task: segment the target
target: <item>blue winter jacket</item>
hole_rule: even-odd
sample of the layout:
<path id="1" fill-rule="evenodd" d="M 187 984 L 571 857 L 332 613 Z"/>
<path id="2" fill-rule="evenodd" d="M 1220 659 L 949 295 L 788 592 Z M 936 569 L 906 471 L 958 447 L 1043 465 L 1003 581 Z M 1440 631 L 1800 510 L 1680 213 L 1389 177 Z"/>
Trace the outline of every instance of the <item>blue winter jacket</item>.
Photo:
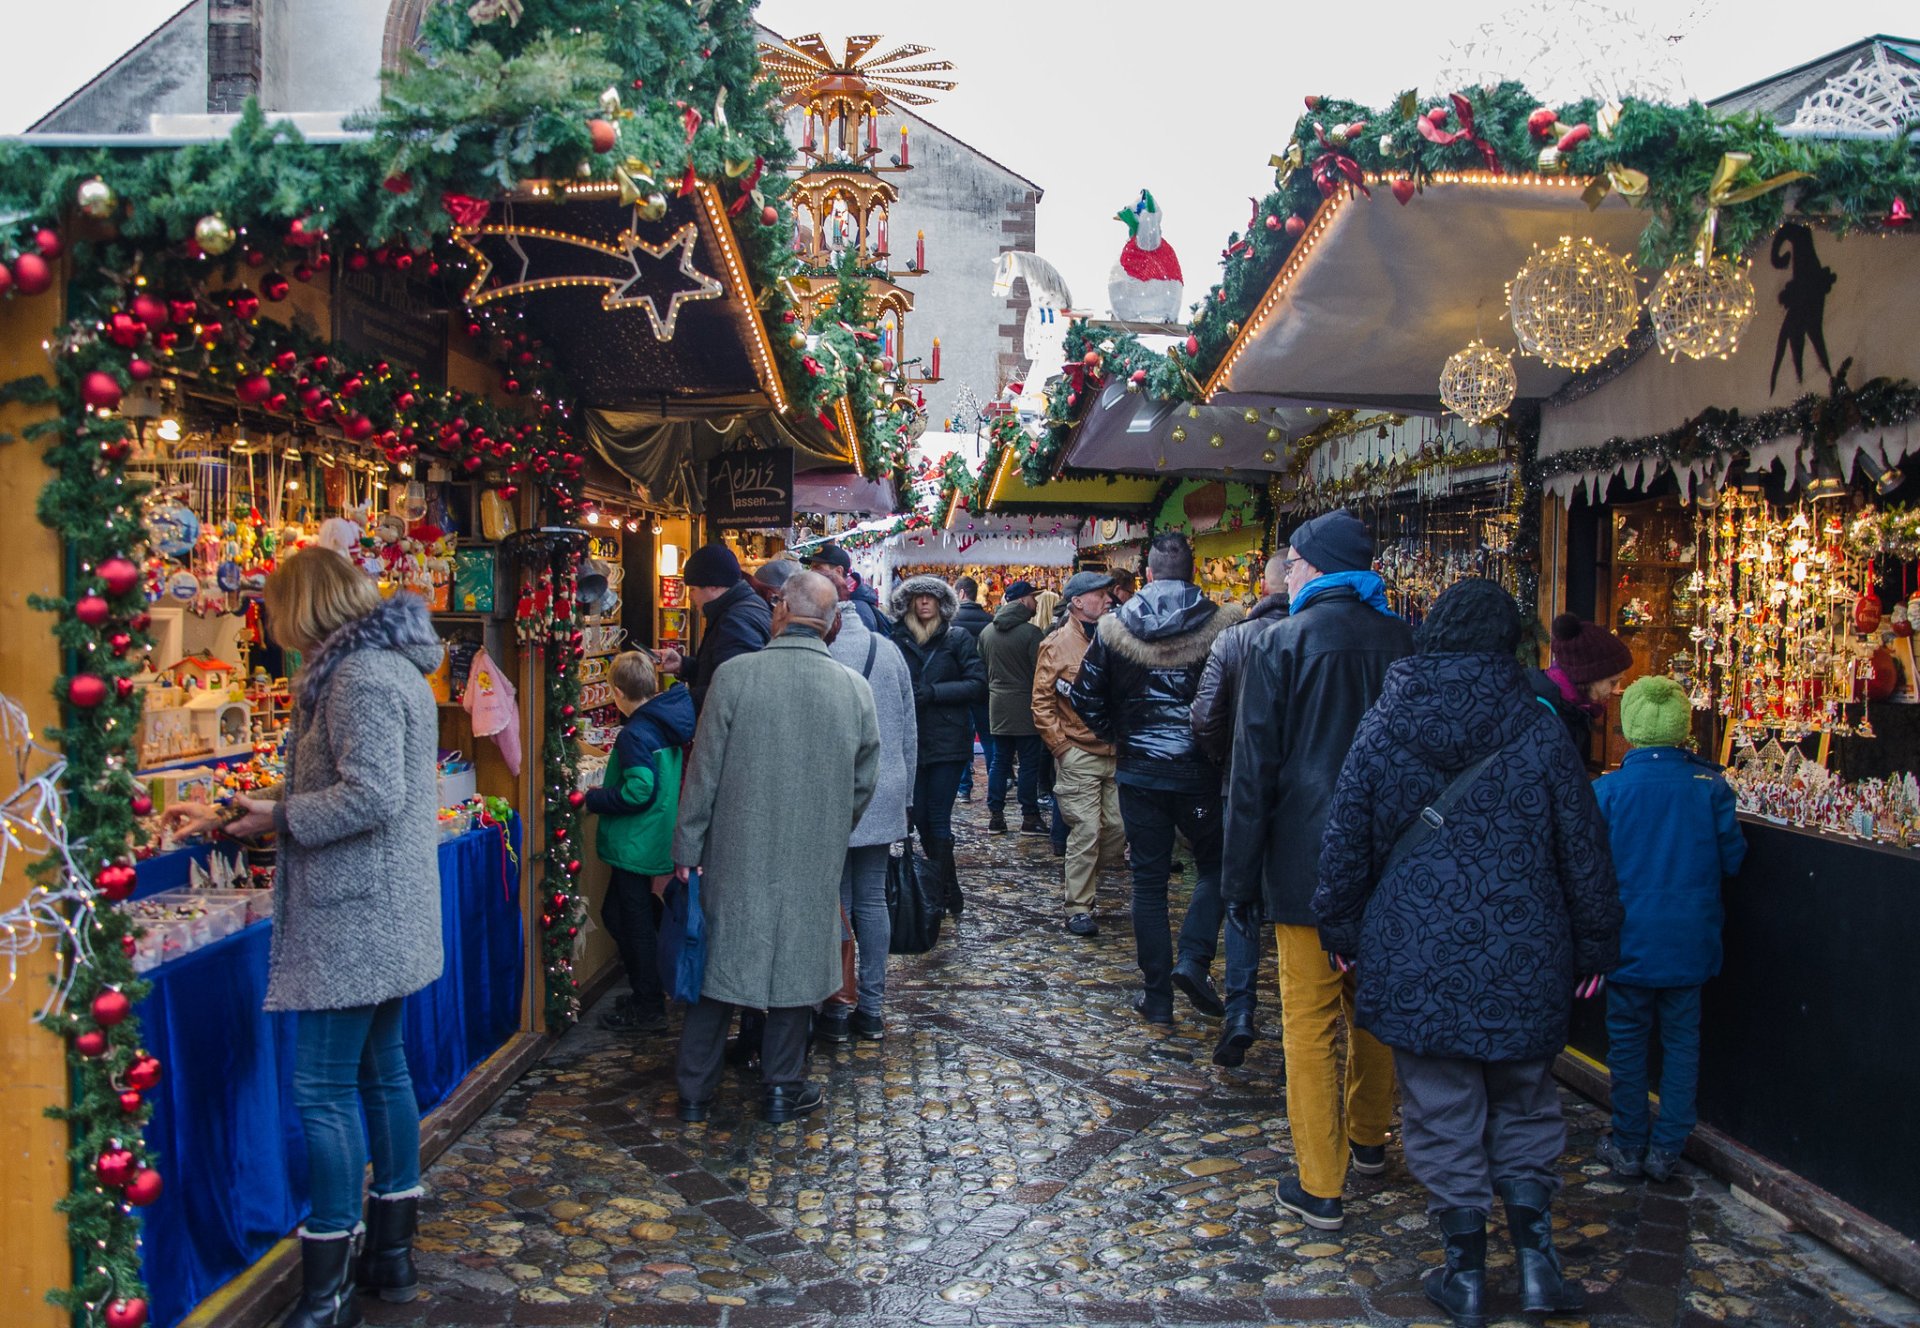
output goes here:
<path id="1" fill-rule="evenodd" d="M 1716 766 L 1675 747 L 1655 746 L 1629 751 L 1620 769 L 1597 780 L 1594 792 L 1609 826 L 1612 853 L 1625 912 L 1620 945 L 1620 963 L 1609 975 L 1612 981 L 1643 987 L 1699 986 L 1720 971 L 1722 959 L 1722 876 L 1737 873 L 1747 848 L 1736 818 L 1736 798 Z"/>

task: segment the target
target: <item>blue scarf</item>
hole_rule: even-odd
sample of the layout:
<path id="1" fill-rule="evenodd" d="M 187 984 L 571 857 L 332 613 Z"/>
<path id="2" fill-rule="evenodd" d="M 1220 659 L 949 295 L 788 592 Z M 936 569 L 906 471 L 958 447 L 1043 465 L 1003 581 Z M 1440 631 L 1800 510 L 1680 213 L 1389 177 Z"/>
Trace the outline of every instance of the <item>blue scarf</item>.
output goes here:
<path id="1" fill-rule="evenodd" d="M 1296 615 L 1316 598 L 1325 592 L 1340 587 L 1352 588 L 1365 604 L 1383 614 L 1395 616 L 1389 606 L 1385 595 L 1383 579 L 1370 569 L 1325 573 L 1308 582 L 1291 601 L 1290 612 Z"/>

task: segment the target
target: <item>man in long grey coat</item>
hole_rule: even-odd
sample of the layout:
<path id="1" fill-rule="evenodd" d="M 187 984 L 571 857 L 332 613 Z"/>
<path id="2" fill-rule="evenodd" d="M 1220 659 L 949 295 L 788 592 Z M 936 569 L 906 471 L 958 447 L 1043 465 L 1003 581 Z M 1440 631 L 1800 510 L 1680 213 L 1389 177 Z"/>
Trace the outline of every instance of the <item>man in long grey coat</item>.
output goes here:
<path id="1" fill-rule="evenodd" d="M 813 572 L 789 578 L 773 620 L 774 637 L 765 650 L 731 659 L 716 672 L 702 712 L 681 796 L 673 858 L 680 874 L 699 867 L 707 932 L 707 959 L 701 1000 L 687 1012 L 677 1069 L 681 1120 L 706 1120 L 722 1070 L 725 1034 L 734 1006 L 767 1010 L 761 1062 L 765 1120 L 779 1124 L 819 1108 L 822 1091 L 805 1079 L 806 1035 L 812 1008 L 840 988 L 840 885 L 848 844 L 876 789 L 880 744 L 872 690 L 831 654 L 824 638 L 838 625 L 833 584 Z"/>

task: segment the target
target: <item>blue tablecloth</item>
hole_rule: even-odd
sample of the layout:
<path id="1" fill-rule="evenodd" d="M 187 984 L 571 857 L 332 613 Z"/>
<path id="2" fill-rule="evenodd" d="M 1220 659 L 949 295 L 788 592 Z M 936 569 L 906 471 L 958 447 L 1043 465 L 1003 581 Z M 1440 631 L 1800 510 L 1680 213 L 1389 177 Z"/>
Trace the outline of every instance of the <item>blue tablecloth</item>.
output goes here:
<path id="1" fill-rule="evenodd" d="M 162 1196 L 145 1211 L 143 1263 L 155 1328 L 169 1328 L 296 1227 L 307 1216 L 304 1143 L 291 1093 L 296 1015 L 263 1012 L 271 926 L 259 923 L 152 971 L 152 992 L 138 1007 L 146 1047 L 164 1066 L 147 1135 L 165 1182 Z M 407 1000 L 404 1042 L 422 1116 L 451 1093 L 472 1069 L 499 1048 L 518 1027 L 524 973 L 518 865 L 503 849 L 502 831 L 485 828 L 440 845 L 445 970 L 438 980 Z"/>

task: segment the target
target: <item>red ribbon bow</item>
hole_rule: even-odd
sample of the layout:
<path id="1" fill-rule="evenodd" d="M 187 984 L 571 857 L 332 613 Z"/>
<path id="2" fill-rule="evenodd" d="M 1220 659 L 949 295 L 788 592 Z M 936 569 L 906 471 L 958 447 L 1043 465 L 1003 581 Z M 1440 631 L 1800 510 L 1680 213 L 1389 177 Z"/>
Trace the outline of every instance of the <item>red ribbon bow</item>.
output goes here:
<path id="1" fill-rule="evenodd" d="M 1223 251 L 1222 258 L 1228 258 L 1242 254 L 1251 255 L 1253 250 L 1252 238 L 1260 222 L 1261 209 L 1258 199 L 1249 197 L 1251 209 L 1249 221 L 1243 237 Z"/>
<path id="2" fill-rule="evenodd" d="M 1076 395 L 1084 393 L 1088 377 L 1092 377 L 1097 384 L 1101 375 L 1098 368 L 1091 369 L 1082 361 L 1077 360 L 1063 364 L 1063 373 L 1070 381 L 1072 392 Z"/>
<path id="3" fill-rule="evenodd" d="M 685 127 L 686 141 L 690 147 L 693 142 L 694 138 L 703 121 L 702 113 L 696 108 L 690 105 L 683 105 L 683 123 Z"/>
<path id="4" fill-rule="evenodd" d="M 484 224 L 490 212 L 491 202 L 462 194 L 446 193 L 442 195 L 442 206 L 458 226 L 465 228 L 475 228 Z"/>
<path id="5" fill-rule="evenodd" d="M 1450 102 L 1462 128 L 1456 131 L 1442 130 L 1424 114 L 1416 116 L 1416 125 L 1419 133 L 1430 142 L 1443 147 L 1459 141 L 1467 141 L 1478 149 L 1488 170 L 1496 174 L 1501 173 L 1501 167 L 1495 150 L 1487 140 L 1476 133 L 1472 105 L 1462 94 L 1450 94 Z"/>
<path id="6" fill-rule="evenodd" d="M 1312 176 L 1323 197 L 1331 197 L 1343 179 L 1358 188 L 1360 192 L 1370 198 L 1371 194 L 1364 181 L 1364 173 L 1355 159 L 1332 143 L 1325 133 L 1324 126 L 1316 121 L 1314 128 L 1316 138 L 1325 151 L 1313 161 L 1311 168 Z"/>
<path id="7" fill-rule="evenodd" d="M 765 164 L 764 157 L 756 156 L 753 166 L 748 174 L 742 179 L 740 196 L 729 208 L 729 216 L 737 217 L 753 201 L 758 183 L 762 176 Z"/>

